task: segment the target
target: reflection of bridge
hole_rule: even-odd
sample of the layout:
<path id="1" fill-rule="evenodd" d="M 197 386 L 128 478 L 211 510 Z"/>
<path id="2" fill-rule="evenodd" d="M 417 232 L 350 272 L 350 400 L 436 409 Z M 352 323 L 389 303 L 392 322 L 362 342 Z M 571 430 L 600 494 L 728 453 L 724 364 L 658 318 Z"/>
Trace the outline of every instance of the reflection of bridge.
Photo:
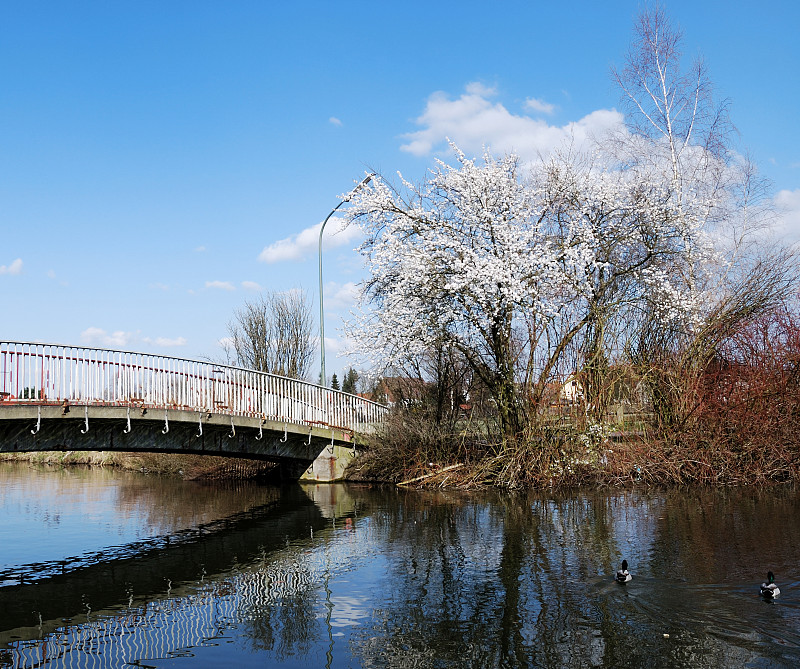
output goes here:
<path id="1" fill-rule="evenodd" d="M 2 586 L 3 605 L 0 609 L 0 649 L 17 639 L 40 638 L 64 630 L 65 618 L 73 625 L 83 625 L 91 620 L 107 620 L 131 614 L 133 605 L 147 607 L 147 602 L 166 604 L 170 597 L 185 597 L 195 592 L 200 581 L 215 587 L 245 575 L 238 587 L 247 586 L 251 589 L 265 574 L 273 580 L 257 594 L 264 603 L 280 594 L 291 595 L 288 585 L 296 584 L 296 576 L 288 574 L 292 566 L 300 576 L 309 576 L 313 567 L 307 554 L 314 543 L 325 545 L 339 513 L 343 513 L 353 501 L 347 494 L 335 494 L 326 498 L 327 488 L 323 486 L 260 486 L 262 503 L 197 527 L 119 547 L 110 547 L 95 556 L 96 560 L 73 569 L 67 564 L 64 573 L 39 572 L 40 564 L 17 566 L 0 572 L 0 577 L 12 582 L 16 573 L 27 576 L 25 583 Z M 235 492 L 222 490 L 219 495 L 233 497 Z"/>
<path id="2" fill-rule="evenodd" d="M 258 504 L 185 532 L 144 540 L 138 550 L 120 552 L 117 546 L 104 551 L 99 562 L 25 584 L 4 587 L 0 619 L 0 667 L 39 668 L 50 667 L 151 666 L 166 658 L 189 654 L 192 648 L 231 639 L 231 628 L 239 628 L 244 636 L 267 646 L 271 637 L 285 644 L 311 644 L 321 622 L 315 602 L 324 601 L 327 630 L 353 606 L 346 597 L 341 614 L 333 609 L 341 605 L 330 597 L 326 582 L 348 568 L 348 561 L 366 547 L 355 543 L 352 523 L 342 538 L 342 525 L 353 517 L 357 503 L 364 510 L 365 497 L 351 498 L 348 491 L 337 486 L 309 485 L 273 487 L 259 486 Z M 232 489 L 220 493 L 229 499 L 238 495 Z"/>
<path id="3" fill-rule="evenodd" d="M 57 450 L 85 451 L 96 450 L 177 452 L 254 458 L 276 461 L 291 478 L 307 470 L 317 479 L 331 480 L 341 473 L 335 462 L 343 447 L 352 448 L 356 433 L 368 433 L 385 418 L 387 408 L 363 398 L 294 379 L 219 364 L 147 354 L 68 346 L 0 341 L 0 453 Z"/>

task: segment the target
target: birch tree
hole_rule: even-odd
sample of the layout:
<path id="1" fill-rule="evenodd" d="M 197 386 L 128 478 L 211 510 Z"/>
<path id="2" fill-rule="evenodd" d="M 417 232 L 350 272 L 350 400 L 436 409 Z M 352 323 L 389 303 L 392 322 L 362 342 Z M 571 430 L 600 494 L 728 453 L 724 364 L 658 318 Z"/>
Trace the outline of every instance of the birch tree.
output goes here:
<path id="1" fill-rule="evenodd" d="M 699 57 L 687 66 L 682 53 L 683 35 L 660 6 L 643 10 L 634 27 L 634 35 L 623 69 L 611 71 L 621 91 L 628 129 L 605 147 L 620 161 L 620 170 L 644 171 L 663 182 L 669 192 L 685 242 L 688 262 L 674 270 L 676 280 L 682 282 L 694 303 L 692 317 L 683 323 L 665 322 L 658 317 L 659 296 L 656 292 L 638 319 L 638 331 L 629 347 L 649 380 L 653 397 L 665 397 L 675 404 L 687 404 L 687 389 L 675 390 L 680 384 L 663 371 L 664 362 L 670 358 L 684 381 L 700 374 L 716 353 L 719 338 L 707 333 L 724 331 L 730 333 L 747 320 L 771 308 L 791 291 L 792 282 L 786 279 L 797 272 L 795 255 L 762 248 L 755 254 L 749 247 L 755 233 L 762 228 L 769 207 L 764 206 L 768 190 L 749 159 L 732 151 L 731 136 L 733 128 L 729 118 L 727 101 L 716 102 L 706 63 Z M 715 256 L 703 255 L 705 248 L 697 244 L 697 231 L 715 239 Z M 675 425 L 693 410 L 681 412 L 664 400 L 664 413 L 680 417 L 666 421 Z"/>
<path id="2" fill-rule="evenodd" d="M 612 68 L 612 77 L 619 88 L 629 134 L 625 140 L 617 143 L 618 153 L 627 163 L 649 168 L 666 177 L 678 208 L 685 198 L 702 191 L 710 205 L 725 183 L 725 174 L 730 154 L 730 135 L 733 129 L 728 114 L 728 103 L 715 101 L 710 77 L 703 58 L 697 58 L 686 68 L 682 50 L 683 33 L 670 22 L 663 8 L 657 5 L 643 9 L 634 25 L 634 35 L 622 69 Z"/>

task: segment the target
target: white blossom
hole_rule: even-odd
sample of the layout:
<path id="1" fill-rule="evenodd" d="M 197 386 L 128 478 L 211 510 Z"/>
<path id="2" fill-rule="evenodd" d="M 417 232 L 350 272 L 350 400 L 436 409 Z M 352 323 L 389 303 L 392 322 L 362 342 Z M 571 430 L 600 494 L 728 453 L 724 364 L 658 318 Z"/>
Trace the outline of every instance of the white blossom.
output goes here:
<path id="1" fill-rule="evenodd" d="M 370 351 L 376 360 L 393 365 L 444 343 L 456 347 L 496 394 L 522 356 L 530 360 L 538 343 L 532 340 L 526 352 L 514 347 L 513 330 L 519 323 L 538 324 L 541 330 L 576 339 L 599 318 L 609 322 L 647 304 L 666 321 L 697 321 L 700 313 L 700 298 L 691 279 L 713 251 L 705 230 L 709 201 L 684 189 L 678 202 L 669 183 L 648 169 L 616 169 L 596 158 L 587 163 L 558 156 L 522 175 L 518 157 L 509 154 L 497 159 L 486 151 L 480 162 L 468 158 L 454 147 L 456 161 L 452 166 L 440 161 L 424 182 L 416 186 L 401 177 L 397 188 L 379 176 L 352 195 L 347 222 L 360 225 L 367 237 L 359 249 L 366 261 L 370 278 L 362 285 L 361 312 L 347 328 L 359 352 Z M 550 338 L 540 354 L 546 375 L 565 351 Z"/>

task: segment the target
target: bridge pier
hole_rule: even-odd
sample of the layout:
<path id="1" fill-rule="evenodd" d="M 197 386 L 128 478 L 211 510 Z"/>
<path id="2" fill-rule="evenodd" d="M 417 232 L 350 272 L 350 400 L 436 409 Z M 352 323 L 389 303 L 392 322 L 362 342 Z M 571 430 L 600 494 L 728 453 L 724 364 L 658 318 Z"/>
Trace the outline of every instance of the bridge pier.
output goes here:
<path id="1" fill-rule="evenodd" d="M 69 405 L 66 414 L 62 405 L 17 404 L 3 408 L 0 424 L 0 452 L 76 451 L 163 452 L 250 458 L 276 462 L 281 479 L 331 481 L 342 477 L 344 467 L 353 453 L 351 433 L 334 428 L 263 421 L 258 418 L 173 409 L 164 410 L 144 407 Z"/>

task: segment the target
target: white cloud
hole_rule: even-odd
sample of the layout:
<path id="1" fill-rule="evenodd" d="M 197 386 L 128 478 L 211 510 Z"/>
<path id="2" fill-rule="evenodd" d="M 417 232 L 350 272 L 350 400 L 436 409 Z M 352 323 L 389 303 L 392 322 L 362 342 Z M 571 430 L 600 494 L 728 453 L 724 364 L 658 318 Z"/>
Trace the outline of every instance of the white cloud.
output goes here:
<path id="1" fill-rule="evenodd" d="M 93 327 L 89 327 L 80 334 L 81 343 L 91 346 L 114 348 L 125 348 L 135 338 L 135 334 L 130 332 L 116 331 L 111 334 L 100 328 Z"/>
<path id="2" fill-rule="evenodd" d="M 427 155 L 440 146 L 449 138 L 466 153 L 480 153 L 486 146 L 496 154 L 513 151 L 526 160 L 532 160 L 570 143 L 577 149 L 583 148 L 594 137 L 600 137 L 613 129 L 620 129 L 623 124 L 623 115 L 614 110 L 596 110 L 577 121 L 560 126 L 549 125 L 546 121 L 528 116 L 513 114 L 502 103 L 491 101 L 496 91 L 472 83 L 458 99 L 451 99 L 445 92 L 436 92 L 429 97 L 425 111 L 416 121 L 421 129 L 403 136 L 408 140 L 400 149 L 418 156 Z"/>
<path id="3" fill-rule="evenodd" d="M 470 82 L 465 87 L 466 92 L 470 95 L 473 95 L 481 97 L 492 97 L 496 95 L 497 91 L 496 87 L 487 86 L 479 82 Z"/>
<path id="4" fill-rule="evenodd" d="M 331 337 L 325 336 L 326 361 L 329 356 L 335 358 L 342 356 L 345 349 L 345 344 L 344 340 L 336 337 Z M 328 369 L 328 365 L 326 363 L 326 376 L 330 373 Z"/>
<path id="5" fill-rule="evenodd" d="M 231 282 L 214 280 L 216 281 L 206 281 L 205 286 L 206 288 L 226 290 L 227 291 L 233 291 L 236 289 Z"/>
<path id="6" fill-rule="evenodd" d="M 353 282 L 347 282 L 343 284 L 339 284 L 335 282 L 329 282 L 324 287 L 324 304 L 327 309 L 343 311 L 353 309 L 357 302 L 359 291 L 358 285 Z"/>
<path id="7" fill-rule="evenodd" d="M 194 252 L 201 253 L 206 251 L 206 247 L 201 245 L 194 248 Z"/>
<path id="8" fill-rule="evenodd" d="M 14 275 L 18 275 L 22 273 L 23 262 L 21 258 L 16 258 L 9 266 L 4 265 L 0 265 L 0 275 L 5 274 Z"/>
<path id="9" fill-rule="evenodd" d="M 85 345 L 105 348 L 126 349 L 138 349 L 145 345 L 169 348 L 184 346 L 188 343 L 186 337 L 142 337 L 140 332 L 129 332 L 118 330 L 110 333 L 99 327 L 89 327 L 80 333 L 80 341 Z"/>
<path id="10" fill-rule="evenodd" d="M 800 242 L 800 188 L 793 190 L 780 190 L 775 197 L 775 203 L 778 214 L 778 219 L 774 228 L 775 232 L 782 237 L 788 242 L 793 243 Z"/>
<path id="11" fill-rule="evenodd" d="M 176 347 L 185 346 L 187 342 L 186 338 L 182 337 L 171 338 L 161 337 L 152 338 L 146 337 L 142 340 L 147 344 L 152 344 L 161 347 Z"/>
<path id="12" fill-rule="evenodd" d="M 341 120 L 333 116 L 329 118 L 329 122 L 333 125 L 340 127 L 343 125 Z"/>
<path id="13" fill-rule="evenodd" d="M 244 289 L 254 291 L 261 291 L 261 286 L 257 282 L 251 281 L 241 281 L 241 285 Z"/>
<path id="14" fill-rule="evenodd" d="M 319 236 L 322 223 L 318 223 L 294 235 L 273 243 L 264 248 L 259 256 L 259 260 L 268 263 L 272 263 L 290 260 L 301 260 L 312 254 L 316 256 L 318 252 Z M 328 222 L 323 237 L 323 246 L 325 250 L 349 244 L 354 247 L 362 235 L 361 230 L 356 226 L 344 227 L 344 220 L 333 216 Z"/>
<path id="15" fill-rule="evenodd" d="M 536 98 L 528 98 L 525 102 L 525 109 L 550 115 L 555 111 L 555 105 Z"/>

